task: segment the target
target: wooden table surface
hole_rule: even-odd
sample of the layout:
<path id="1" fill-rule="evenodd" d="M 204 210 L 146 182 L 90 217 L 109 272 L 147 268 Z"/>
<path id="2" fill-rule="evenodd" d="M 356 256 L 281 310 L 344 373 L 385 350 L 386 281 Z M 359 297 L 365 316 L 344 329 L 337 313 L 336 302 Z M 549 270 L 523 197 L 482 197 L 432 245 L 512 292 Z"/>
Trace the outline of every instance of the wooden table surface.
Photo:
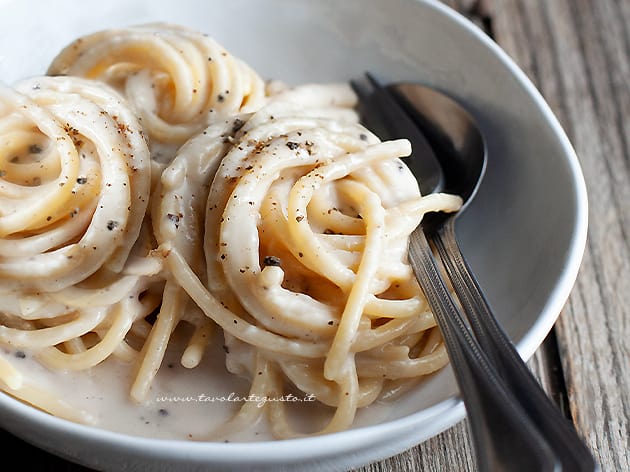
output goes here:
<path id="1" fill-rule="evenodd" d="M 564 127 L 576 150 L 585 175 L 590 205 L 587 247 L 575 287 L 553 330 L 529 363 L 532 369 L 593 451 L 604 472 L 630 472 L 630 58 L 630 0 L 443 0 L 477 23 L 511 56 L 536 84 Z M 411 470 L 426 471 L 476 471 L 465 420 L 445 432 L 397 456 L 356 470 L 360 472 Z M 19 451 L 21 465 L 45 463 L 45 470 L 72 471 L 87 470 L 26 445 L 8 434 L 0 432 L 3 451 Z"/>

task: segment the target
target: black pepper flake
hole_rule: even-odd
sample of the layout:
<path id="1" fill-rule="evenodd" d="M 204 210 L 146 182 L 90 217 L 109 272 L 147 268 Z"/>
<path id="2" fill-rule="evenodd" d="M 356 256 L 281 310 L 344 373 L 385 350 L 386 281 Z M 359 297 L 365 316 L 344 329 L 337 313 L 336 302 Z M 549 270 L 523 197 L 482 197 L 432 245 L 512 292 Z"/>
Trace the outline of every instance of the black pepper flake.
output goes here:
<path id="1" fill-rule="evenodd" d="M 77 183 L 82 185 L 87 183 L 87 177 L 80 177 L 76 179 Z"/>
<path id="2" fill-rule="evenodd" d="M 233 123 L 232 130 L 233 133 L 239 130 L 244 126 L 245 122 L 243 120 L 236 118 Z"/>
<path id="3" fill-rule="evenodd" d="M 37 144 L 33 144 L 29 146 L 29 152 L 32 154 L 38 154 L 42 152 L 42 148 L 38 145 Z"/>
<path id="4" fill-rule="evenodd" d="M 177 228 L 180 220 L 180 216 L 176 214 L 169 213 L 168 215 L 167 213 L 167 218 L 172 222 L 174 223 Z"/>
<path id="5" fill-rule="evenodd" d="M 168 410 L 164 409 L 159 409 L 158 412 L 160 416 L 168 416 L 169 414 Z"/>
<path id="6" fill-rule="evenodd" d="M 228 354 L 230 353 L 229 347 L 227 345 L 223 345 L 222 347 L 225 353 Z"/>
<path id="7" fill-rule="evenodd" d="M 301 222 L 304 218 L 304 216 L 300 215 L 298 217 L 297 215 L 295 219 L 296 221 L 297 222 Z"/>
<path id="8" fill-rule="evenodd" d="M 275 256 L 266 256 L 263 261 L 264 266 L 281 266 L 281 260 L 279 257 Z"/>
<path id="9" fill-rule="evenodd" d="M 23 359 L 27 356 L 26 355 L 23 351 L 16 351 L 14 355 L 15 355 L 16 358 Z"/>
<path id="10" fill-rule="evenodd" d="M 367 141 L 368 137 L 365 133 L 361 133 L 359 136 L 362 141 Z"/>
<path id="11" fill-rule="evenodd" d="M 289 149 L 294 150 L 298 148 L 299 147 L 299 143 L 291 141 L 290 141 L 286 143 L 286 145 Z"/>
<path id="12" fill-rule="evenodd" d="M 333 326 L 334 322 L 335 321 L 331 320 L 329 322 L 328 320 L 328 325 L 331 326 Z"/>
<path id="13" fill-rule="evenodd" d="M 301 252 L 299 252 L 298 255 L 301 259 L 302 258 L 304 254 Z"/>
<path id="14" fill-rule="evenodd" d="M 233 320 L 234 324 L 237 324 L 239 322 L 235 319 Z"/>
<path id="15" fill-rule="evenodd" d="M 223 102 L 224 100 L 224 96 L 222 94 L 218 94 L 217 99 L 219 102 Z"/>
<path id="16" fill-rule="evenodd" d="M 109 220 L 107 223 L 107 229 L 111 231 L 115 229 L 119 224 L 118 222 L 113 220 Z"/>

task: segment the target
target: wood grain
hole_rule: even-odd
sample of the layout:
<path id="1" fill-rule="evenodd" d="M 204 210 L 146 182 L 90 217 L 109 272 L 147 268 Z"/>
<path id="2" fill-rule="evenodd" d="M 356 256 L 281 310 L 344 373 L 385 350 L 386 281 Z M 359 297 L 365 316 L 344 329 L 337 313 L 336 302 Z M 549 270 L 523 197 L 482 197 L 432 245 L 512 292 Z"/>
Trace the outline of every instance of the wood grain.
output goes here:
<path id="1" fill-rule="evenodd" d="M 493 20 L 495 38 L 532 78 L 559 118 L 574 145 L 584 171 L 589 197 L 589 227 L 587 247 L 577 283 L 566 307 L 559 319 L 555 330 L 571 413 L 578 430 L 591 446 L 605 471 L 628 471 L 630 443 L 630 327 L 628 323 L 630 300 L 630 159 L 629 138 L 630 134 L 630 2 L 609 0 L 535 0 L 528 1 L 496 0 Z"/>

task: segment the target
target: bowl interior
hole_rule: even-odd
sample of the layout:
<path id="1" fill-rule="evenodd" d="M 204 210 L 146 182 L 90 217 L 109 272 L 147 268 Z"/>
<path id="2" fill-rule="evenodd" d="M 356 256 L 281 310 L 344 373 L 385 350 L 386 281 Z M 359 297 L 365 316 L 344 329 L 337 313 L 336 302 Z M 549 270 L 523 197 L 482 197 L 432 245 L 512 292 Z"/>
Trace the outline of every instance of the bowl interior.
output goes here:
<path id="1" fill-rule="evenodd" d="M 506 331 L 515 340 L 522 355 L 528 358 L 542 341 L 555 320 L 573 284 L 582 253 L 586 226 L 586 202 L 580 169 L 566 137 L 541 97 L 514 64 L 473 26 L 437 3 L 406 0 L 297 1 L 293 0 L 233 0 L 229 2 L 163 1 L 149 0 L 94 2 L 26 2 L 3 0 L 0 21 L 0 80 L 8 84 L 27 76 L 41 74 L 60 49 L 78 36 L 104 28 L 154 21 L 167 21 L 187 25 L 204 31 L 254 67 L 262 76 L 297 83 L 348 80 L 369 71 L 389 80 L 414 80 L 439 88 L 461 101 L 478 120 L 487 140 L 489 157 L 486 175 L 476 199 L 458 221 L 457 229 L 462 248 Z M 384 420 L 391 426 L 413 419 L 416 428 L 415 443 L 459 421 L 464 411 L 456 406 L 457 385 L 447 368 L 398 401 Z M 45 420 L 48 428 L 73 428 L 64 422 Z M 13 401 L 0 394 L 0 409 L 12 409 Z M 449 408 L 434 410 L 441 404 Z"/>

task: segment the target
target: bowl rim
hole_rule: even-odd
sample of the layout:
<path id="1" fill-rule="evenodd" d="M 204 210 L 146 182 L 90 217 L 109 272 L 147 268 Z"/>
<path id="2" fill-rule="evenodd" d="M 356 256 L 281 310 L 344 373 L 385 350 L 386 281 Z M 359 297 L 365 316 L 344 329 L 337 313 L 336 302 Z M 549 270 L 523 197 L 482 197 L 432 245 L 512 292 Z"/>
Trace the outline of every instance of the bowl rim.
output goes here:
<path id="1" fill-rule="evenodd" d="M 46 427 L 50 431 L 62 431 L 67 434 L 106 444 L 119 446 L 154 458 L 169 457 L 181 458 L 194 456 L 197 460 L 210 459 L 215 462 L 227 462 L 252 460 L 257 462 L 302 460 L 306 457 L 315 458 L 345 452 L 349 441 L 361 443 L 365 439 L 376 436 L 383 437 L 427 422 L 423 437 L 417 440 L 417 444 L 451 427 L 465 417 L 465 409 L 459 393 L 447 398 L 426 409 L 395 419 L 330 434 L 291 439 L 221 443 L 145 437 L 122 433 L 76 423 L 50 415 L 18 400 L 0 391 L 0 409 L 10 409 L 14 415 Z M 586 185 L 577 154 L 563 128 L 547 102 L 528 76 L 502 48 L 475 24 L 458 12 L 437 0 L 412 0 L 433 10 L 480 42 L 504 65 L 536 106 L 559 144 L 567 164 L 574 193 L 576 213 L 572 237 L 568 247 L 565 264 L 542 310 L 533 324 L 516 344 L 519 353 L 526 361 L 534 354 L 555 323 L 575 284 L 586 246 L 588 223 L 588 202 Z M 289 443 L 292 447 L 269 447 Z"/>

